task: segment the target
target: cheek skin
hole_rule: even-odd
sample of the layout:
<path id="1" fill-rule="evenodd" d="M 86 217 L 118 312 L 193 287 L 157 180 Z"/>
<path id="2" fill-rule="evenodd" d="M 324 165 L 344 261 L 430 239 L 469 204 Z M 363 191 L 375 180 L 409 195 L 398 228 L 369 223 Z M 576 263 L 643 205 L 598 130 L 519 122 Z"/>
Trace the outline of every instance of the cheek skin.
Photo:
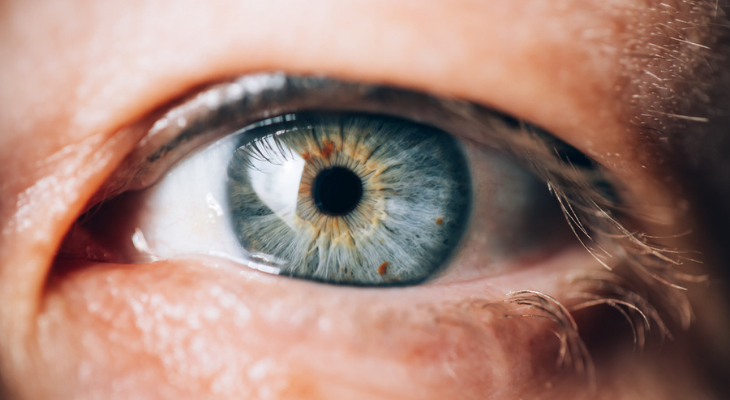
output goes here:
<path id="1" fill-rule="evenodd" d="M 154 398 L 319 399 L 429 398 L 488 399 L 541 398 L 546 399 L 594 399 L 697 398 L 697 377 L 679 364 L 685 358 L 666 348 L 660 356 L 652 354 L 650 361 L 628 351 L 617 351 L 608 358 L 598 358 L 600 395 L 593 397 L 582 377 L 571 376 L 569 369 L 556 368 L 558 345 L 551 324 L 529 318 L 503 318 L 510 311 L 501 304 L 505 286 L 523 287 L 526 279 L 551 293 L 565 293 L 565 288 L 553 284 L 566 276 L 565 265 L 536 280 L 534 270 L 484 283 L 389 290 L 370 290 L 329 287 L 245 270 L 220 260 L 198 259 L 167 261 L 144 265 L 80 264 L 74 261 L 58 262 L 51 277 L 36 327 L 33 347 L 42 355 L 31 368 L 35 375 L 44 377 L 39 385 L 21 385 L 23 398 Z M 560 264 L 576 265 L 577 258 Z"/>
<path id="2" fill-rule="evenodd" d="M 224 398 L 265 398 L 368 399 L 373 398 L 482 399 L 488 392 L 492 398 L 517 398 L 516 388 L 539 388 L 556 381 L 557 340 L 543 322 L 504 317 L 505 309 L 499 305 L 500 294 L 494 296 L 495 305 L 486 305 L 487 300 L 463 303 L 458 295 L 441 292 L 433 302 L 418 289 L 402 291 L 334 288 L 227 268 L 218 261 L 169 261 L 146 265 L 87 265 L 54 277 L 49 284 L 47 300 L 38 322 L 38 347 L 52 362 L 54 381 L 46 382 L 58 398 L 107 398 L 110 392 L 123 399 L 146 395 L 157 398 L 202 398 L 213 393 Z"/>
<path id="3" fill-rule="evenodd" d="M 678 364 L 682 357 L 670 351 L 644 358 L 630 352 L 614 352 L 599 359 L 598 393 L 590 393 L 585 377 L 571 374 L 570 367 L 557 367 L 559 346 L 554 325 L 541 319 L 505 317 L 516 313 L 503 307 L 503 290 L 481 284 L 478 296 L 464 296 L 476 292 L 473 286 L 411 288 L 400 290 L 369 290 L 331 287 L 244 270 L 218 259 L 173 260 L 144 265 L 80 264 L 72 262 L 56 265 L 37 323 L 34 347 L 44 356 L 33 366 L 34 376 L 44 376 L 36 385 L 21 385 L 23 398 L 125 399 L 132 398 L 179 399 L 221 398 L 242 399 L 519 399 L 704 399 L 697 387 L 698 377 Z M 567 272 L 557 268 L 542 281 L 546 289 L 565 290 L 549 285 Z M 535 273 L 528 271 L 522 276 L 494 280 L 496 287 Z M 678 367 L 656 369 L 657 363 Z"/>

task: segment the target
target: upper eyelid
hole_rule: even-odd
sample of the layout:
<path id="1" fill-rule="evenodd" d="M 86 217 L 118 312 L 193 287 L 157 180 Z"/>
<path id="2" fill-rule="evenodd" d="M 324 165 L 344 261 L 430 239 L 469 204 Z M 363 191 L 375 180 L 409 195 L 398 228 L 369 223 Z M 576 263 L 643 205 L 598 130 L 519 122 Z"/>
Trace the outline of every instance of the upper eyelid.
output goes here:
<path id="1" fill-rule="evenodd" d="M 167 168 L 195 149 L 222 136 L 234 133 L 241 128 L 273 116 L 305 110 L 353 111 L 392 115 L 431 125 L 466 139 L 475 141 L 509 154 L 527 164 L 553 162 L 552 170 L 564 163 L 567 153 L 573 154 L 569 162 L 578 167 L 563 171 L 564 175 L 575 173 L 591 180 L 605 181 L 595 162 L 556 137 L 533 125 L 474 103 L 437 97 L 404 89 L 342 81 L 316 76 L 294 76 L 275 72 L 247 75 L 229 82 L 219 83 L 201 91 L 146 123 L 151 127 L 138 145 L 89 203 L 89 207 L 124 191 L 144 188 L 156 181 Z M 581 162 L 576 163 L 575 155 L 580 155 Z"/>

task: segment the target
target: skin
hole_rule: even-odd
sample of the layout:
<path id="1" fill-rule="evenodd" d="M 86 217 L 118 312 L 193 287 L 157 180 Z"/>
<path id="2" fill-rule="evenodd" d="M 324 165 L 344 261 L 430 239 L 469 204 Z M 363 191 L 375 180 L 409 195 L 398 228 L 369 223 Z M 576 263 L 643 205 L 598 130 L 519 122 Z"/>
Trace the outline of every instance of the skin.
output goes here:
<path id="1" fill-rule="evenodd" d="M 0 333 L 0 368 L 8 398 L 351 398 L 459 398 L 463 399 L 568 398 L 642 399 L 713 398 L 715 387 L 699 361 L 700 341 L 723 361 L 728 331 L 724 301 L 715 290 L 690 290 L 696 314 L 695 325 L 657 352 L 633 354 L 626 330 L 616 330 L 619 337 L 593 342 L 598 390 L 591 392 L 584 377 L 556 367 L 557 345 L 550 322 L 505 318 L 499 304 L 511 290 L 534 289 L 562 299 L 567 293 L 565 274 L 602 268 L 580 248 L 503 274 L 458 283 L 388 290 L 367 290 L 320 285 L 248 271 L 222 260 L 200 258 L 131 265 L 53 261 L 63 237 L 91 197 L 145 134 L 145 115 L 201 85 L 252 72 L 274 70 L 401 86 L 442 96 L 468 99 L 538 124 L 579 149 L 607 168 L 625 188 L 622 194 L 635 209 L 663 223 L 641 228 L 657 235 L 693 228 L 700 234 L 674 241 L 679 247 L 704 249 L 702 226 L 683 191 L 681 168 L 667 165 L 668 151 L 658 146 L 660 137 L 641 135 L 628 121 L 647 109 L 661 107 L 650 95 L 631 100 L 645 82 L 635 71 L 653 68 L 625 55 L 650 43 L 666 45 L 666 39 L 647 37 L 647 28 L 683 15 L 661 14 L 651 1 L 602 1 L 568 0 L 411 2 L 407 1 L 259 1 L 159 2 L 11 1 L 0 3 L 0 199 L 0 305 Z M 600 318 L 588 318 L 588 332 L 602 329 Z M 716 275 L 717 267 L 710 261 L 701 271 Z"/>

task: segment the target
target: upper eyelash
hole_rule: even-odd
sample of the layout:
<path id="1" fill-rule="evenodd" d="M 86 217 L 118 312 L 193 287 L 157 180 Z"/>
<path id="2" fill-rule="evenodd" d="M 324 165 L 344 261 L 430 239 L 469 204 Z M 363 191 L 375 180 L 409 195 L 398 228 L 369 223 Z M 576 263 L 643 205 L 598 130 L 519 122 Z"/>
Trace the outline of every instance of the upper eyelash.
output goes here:
<path id="1" fill-rule="evenodd" d="M 579 309 L 589 305 L 608 304 L 614 307 L 625 306 L 623 312 L 632 327 L 635 343 L 640 347 L 645 343 L 645 333 L 642 328 L 648 331 L 653 324 L 658 327 L 660 340 L 673 337 L 655 304 L 659 304 L 682 329 L 688 329 L 692 319 L 692 310 L 683 284 L 704 280 L 708 277 L 685 274 L 676 268 L 684 263 L 682 255 L 690 252 L 664 247 L 651 241 L 647 235 L 627 230 L 617 215 L 617 210 L 625 210 L 625 207 L 615 202 L 612 195 L 598 188 L 586 179 L 586 174 L 576 172 L 576 167 L 559 156 L 550 158 L 550 147 L 541 146 L 539 141 L 535 141 L 536 147 L 528 149 L 540 161 L 532 163 L 532 169 L 545 180 L 560 203 L 567 221 L 585 249 L 608 270 L 604 275 L 596 272 L 572 278 L 573 282 L 580 286 L 580 291 L 573 294 L 574 299 L 583 297 L 584 302 L 572 305 L 571 309 Z M 586 300 L 585 293 L 596 293 L 599 297 Z M 627 270 L 613 271 L 613 267 L 623 267 Z M 531 134 L 528 127 L 525 134 Z M 633 286 L 627 279 L 634 281 Z"/>
<path id="2" fill-rule="evenodd" d="M 252 160 L 263 161 L 276 165 L 280 165 L 294 158 L 293 152 L 284 145 L 279 138 L 280 131 L 275 132 L 270 132 L 266 135 L 251 139 L 244 150 L 249 157 L 245 157 L 248 163 L 247 168 L 257 168 L 249 162 Z M 285 121 L 294 121 L 297 115 L 291 114 L 287 114 L 265 120 L 251 126 L 251 128 L 281 123 Z M 292 128 L 297 130 L 297 127 Z"/>
<path id="3" fill-rule="evenodd" d="M 569 158 L 567 154 L 582 154 L 548 133 L 535 128 L 530 130 L 541 135 L 518 137 L 513 134 L 529 124 L 493 110 L 463 101 L 439 98 L 403 89 L 340 81 L 319 77 L 288 76 L 282 73 L 263 73 L 245 76 L 228 83 L 218 84 L 199 93 L 171 110 L 151 125 L 149 132 L 135 151 L 129 155 L 119 170 L 128 173 L 120 180 L 112 177 L 103 192 L 106 199 L 123 191 L 129 184 L 130 170 L 132 179 L 142 180 L 143 174 L 160 169 L 152 165 L 163 163 L 173 157 L 180 148 L 200 140 L 207 135 L 206 143 L 224 134 L 240 133 L 239 128 L 245 125 L 249 129 L 274 116 L 315 109 L 319 111 L 346 111 L 390 115 L 433 126 L 447 132 L 458 132 L 460 137 L 478 137 L 477 141 L 521 159 L 525 157 L 517 140 L 540 140 L 548 142 L 562 158 Z M 593 164 L 580 169 L 585 173 L 595 174 L 597 170 Z M 163 143 L 154 143 L 157 137 L 167 137 Z M 104 199 L 96 197 L 96 201 Z"/>

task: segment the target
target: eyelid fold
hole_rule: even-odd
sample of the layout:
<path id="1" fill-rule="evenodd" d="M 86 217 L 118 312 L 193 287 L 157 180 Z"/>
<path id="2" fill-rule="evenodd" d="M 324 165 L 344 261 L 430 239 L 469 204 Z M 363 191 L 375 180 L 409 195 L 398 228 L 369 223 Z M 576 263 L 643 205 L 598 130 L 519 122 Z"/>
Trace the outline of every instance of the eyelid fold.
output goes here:
<path id="1" fill-rule="evenodd" d="M 174 164 L 198 148 L 223 136 L 239 132 L 241 128 L 277 115 L 308 110 L 331 111 L 350 111 L 394 116 L 433 126 L 465 139 L 483 144 L 514 157 L 530 168 L 536 166 L 542 167 L 547 160 L 555 164 L 548 169 L 560 170 L 567 179 L 586 179 L 604 188 L 612 187 L 594 162 L 577 150 L 536 126 L 473 103 L 452 99 L 440 98 L 404 89 L 343 81 L 317 76 L 294 76 L 279 72 L 246 75 L 230 81 L 216 84 L 184 100 L 163 113 L 158 119 L 150 118 L 148 132 L 113 175 L 100 189 L 88 204 L 88 208 L 125 191 L 143 189 L 153 184 Z M 615 203 L 615 191 L 608 190 L 611 194 L 609 202 Z M 563 168 L 566 161 L 572 166 L 567 169 Z"/>

